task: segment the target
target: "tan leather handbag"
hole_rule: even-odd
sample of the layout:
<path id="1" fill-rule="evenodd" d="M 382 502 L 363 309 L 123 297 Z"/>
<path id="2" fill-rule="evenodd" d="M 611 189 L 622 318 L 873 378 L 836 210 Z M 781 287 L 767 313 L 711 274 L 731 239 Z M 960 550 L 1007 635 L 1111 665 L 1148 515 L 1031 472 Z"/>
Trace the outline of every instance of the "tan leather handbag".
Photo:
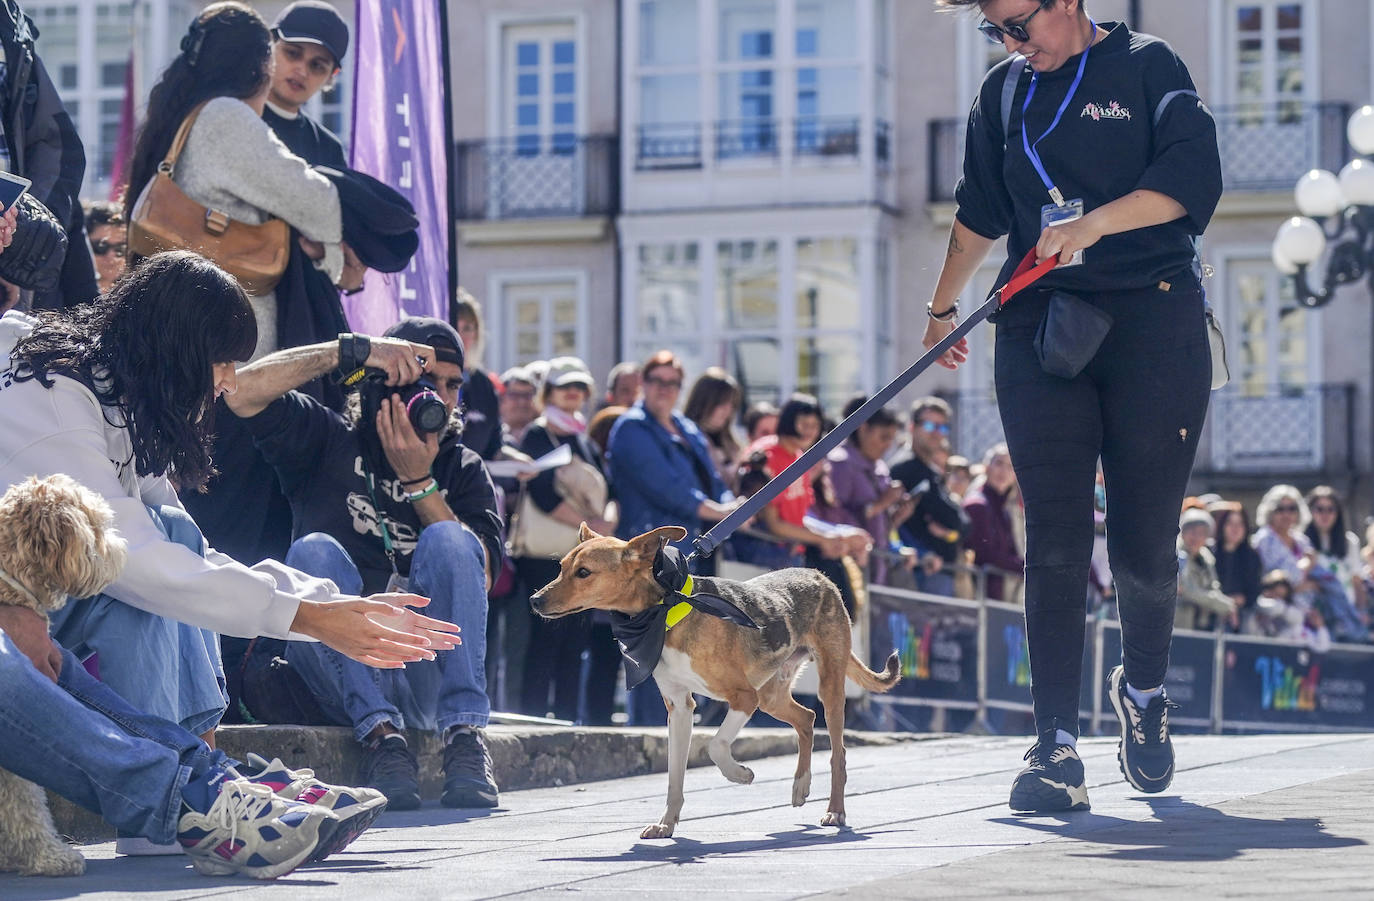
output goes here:
<path id="1" fill-rule="evenodd" d="M 542 511 L 523 486 L 508 539 L 508 551 L 512 557 L 560 559 L 580 542 L 579 528 L 565 524 Z M 555 488 L 560 497 L 586 519 L 600 518 L 605 515 L 609 491 L 604 477 L 594 466 L 575 456 L 572 461 L 555 471 Z"/>
<path id="2" fill-rule="evenodd" d="M 174 167 L 183 149 L 193 124 L 204 105 L 200 104 L 188 115 L 178 131 L 167 155 L 136 201 L 128 229 L 128 248 L 131 253 L 146 256 L 168 250 L 190 250 L 208 258 L 235 277 L 249 295 L 262 295 L 271 292 L 285 270 L 288 260 L 289 226 L 281 219 L 271 219 L 260 225 L 252 225 L 230 218 L 226 212 L 205 207 L 189 197 L 173 180 Z"/>

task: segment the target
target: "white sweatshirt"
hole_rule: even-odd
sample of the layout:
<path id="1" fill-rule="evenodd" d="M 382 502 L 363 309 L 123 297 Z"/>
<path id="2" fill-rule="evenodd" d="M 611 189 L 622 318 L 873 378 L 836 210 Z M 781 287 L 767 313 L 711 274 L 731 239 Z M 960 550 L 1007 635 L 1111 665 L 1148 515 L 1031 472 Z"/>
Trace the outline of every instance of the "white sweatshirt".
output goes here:
<path id="1" fill-rule="evenodd" d="M 105 591 L 113 597 L 145 611 L 232 636 L 310 639 L 289 631 L 301 599 L 321 601 L 341 598 L 333 582 L 311 577 L 271 560 L 249 568 L 210 548 L 204 557 L 163 537 L 144 506 L 182 506 L 166 476 L 137 476 L 129 430 L 106 419 L 123 420 L 116 408 L 103 408 L 89 388 L 72 378 L 53 375 L 53 388 L 46 388 L 36 379 L 14 381 L 10 356 L 17 341 L 32 330 L 37 320 L 13 310 L 0 317 L 0 479 L 6 487 L 32 475 L 66 474 L 104 497 L 114 511 L 116 526 L 128 543 L 128 559 L 120 578 Z"/>

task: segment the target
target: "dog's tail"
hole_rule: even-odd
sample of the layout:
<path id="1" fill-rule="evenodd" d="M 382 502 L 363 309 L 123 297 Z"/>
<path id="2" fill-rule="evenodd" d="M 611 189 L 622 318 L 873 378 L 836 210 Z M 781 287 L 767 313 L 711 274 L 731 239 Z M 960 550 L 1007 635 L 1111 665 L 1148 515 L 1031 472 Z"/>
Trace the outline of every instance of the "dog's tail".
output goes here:
<path id="1" fill-rule="evenodd" d="M 895 650 L 887 659 L 883 673 L 873 672 L 851 651 L 847 671 L 847 676 L 868 691 L 880 693 L 886 692 L 896 686 L 901 679 L 899 654 Z"/>

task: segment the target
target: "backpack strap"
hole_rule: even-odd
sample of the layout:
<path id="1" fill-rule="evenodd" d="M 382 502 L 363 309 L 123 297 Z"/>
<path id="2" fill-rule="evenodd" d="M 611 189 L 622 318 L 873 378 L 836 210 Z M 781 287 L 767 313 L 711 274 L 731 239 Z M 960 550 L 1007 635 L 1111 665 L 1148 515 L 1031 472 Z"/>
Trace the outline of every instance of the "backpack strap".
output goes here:
<path id="1" fill-rule="evenodd" d="M 176 163 L 189 137 L 190 131 L 200 112 L 209 101 L 207 100 L 196 106 L 187 116 L 181 125 L 176 134 L 167 155 L 158 167 L 158 171 L 171 177 Z"/>
<path id="2" fill-rule="evenodd" d="M 1169 104 L 1175 99 L 1180 96 L 1189 96 L 1200 102 L 1201 99 L 1197 92 L 1192 90 L 1175 90 L 1165 94 L 1158 103 L 1153 115 L 1152 126 L 1157 128 Z"/>
<path id="3" fill-rule="evenodd" d="M 1019 54 L 1013 58 L 1006 74 L 1002 91 L 1000 108 L 1002 129 L 1004 137 L 1004 145 L 1009 139 L 1010 121 L 1014 99 L 1021 77 L 1027 65 L 1027 61 L 1025 57 Z"/>

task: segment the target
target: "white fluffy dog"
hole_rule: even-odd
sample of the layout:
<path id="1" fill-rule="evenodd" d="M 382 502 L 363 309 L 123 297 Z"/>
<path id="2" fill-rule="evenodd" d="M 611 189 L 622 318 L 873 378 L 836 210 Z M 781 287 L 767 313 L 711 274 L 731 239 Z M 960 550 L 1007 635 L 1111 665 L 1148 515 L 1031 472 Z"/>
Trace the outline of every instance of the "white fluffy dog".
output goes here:
<path id="1" fill-rule="evenodd" d="M 98 593 L 118 577 L 126 558 L 126 543 L 111 526 L 113 513 L 102 498 L 66 475 L 58 474 L 42 479 L 32 477 L 9 488 L 0 499 L 0 603 L 29 607 L 44 615 L 63 606 L 69 597 L 86 597 Z M 84 857 L 57 835 L 41 788 L 4 769 L 0 769 L 0 871 L 17 871 L 24 875 L 80 875 L 85 871 Z"/>

